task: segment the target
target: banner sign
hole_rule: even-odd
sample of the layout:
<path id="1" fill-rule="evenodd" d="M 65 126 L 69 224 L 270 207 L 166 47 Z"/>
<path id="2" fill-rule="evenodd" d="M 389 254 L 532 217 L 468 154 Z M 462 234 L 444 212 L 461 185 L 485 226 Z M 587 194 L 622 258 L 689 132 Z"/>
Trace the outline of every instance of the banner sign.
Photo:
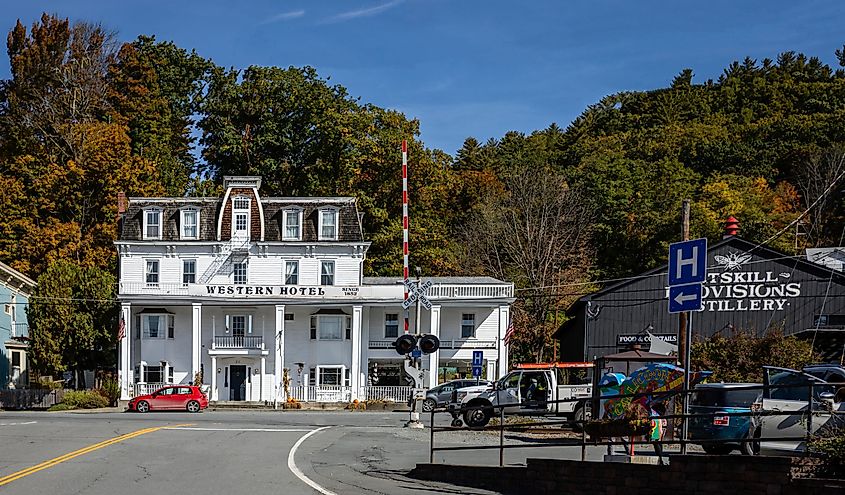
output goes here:
<path id="1" fill-rule="evenodd" d="M 188 295 L 202 297 L 241 298 L 258 298 L 329 299 L 393 299 L 400 300 L 402 296 L 402 286 L 388 287 L 334 286 L 261 285 L 221 284 L 188 284 Z"/>

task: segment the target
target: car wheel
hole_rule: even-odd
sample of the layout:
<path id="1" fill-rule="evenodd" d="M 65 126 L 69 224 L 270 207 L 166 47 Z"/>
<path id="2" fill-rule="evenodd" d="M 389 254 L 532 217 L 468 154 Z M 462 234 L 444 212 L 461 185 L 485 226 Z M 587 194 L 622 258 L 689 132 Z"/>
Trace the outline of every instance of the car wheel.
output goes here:
<path id="1" fill-rule="evenodd" d="M 758 455 L 760 452 L 759 430 L 753 427 L 749 429 L 748 433 L 746 436 L 747 441 L 743 442 L 740 446 L 740 452 L 744 455 L 750 455 L 748 456 Z"/>
<path id="2" fill-rule="evenodd" d="M 487 407 L 476 407 L 469 410 L 464 413 L 464 421 L 469 428 L 480 428 L 487 425 L 491 417 L 492 413 L 491 408 Z"/>
<path id="3" fill-rule="evenodd" d="M 705 452 L 710 455 L 726 455 L 730 453 L 733 449 L 732 447 L 721 444 L 705 444 L 701 446 Z"/>
<path id="4" fill-rule="evenodd" d="M 150 406 L 148 402 L 146 401 L 141 401 L 137 403 L 136 407 L 136 411 L 140 413 L 145 413 L 149 411 L 150 410 Z"/>
<path id="5" fill-rule="evenodd" d="M 199 412 L 201 409 L 199 402 L 195 401 L 196 400 L 192 400 L 187 403 L 187 404 L 186 408 L 188 412 L 195 413 Z"/>
<path id="6" fill-rule="evenodd" d="M 463 426 L 463 423 L 461 419 L 457 418 L 456 418 L 452 420 L 451 425 L 453 427 L 459 428 L 459 427 Z"/>
<path id="7" fill-rule="evenodd" d="M 436 408 L 436 402 L 432 399 L 428 398 L 423 401 L 422 407 L 422 411 L 427 413 L 430 412 Z"/>
<path id="8" fill-rule="evenodd" d="M 591 419 L 591 413 L 589 404 L 583 403 L 578 406 L 575 411 L 573 416 L 573 420 L 572 427 L 573 431 L 579 433 L 584 430 L 584 424 Z"/>

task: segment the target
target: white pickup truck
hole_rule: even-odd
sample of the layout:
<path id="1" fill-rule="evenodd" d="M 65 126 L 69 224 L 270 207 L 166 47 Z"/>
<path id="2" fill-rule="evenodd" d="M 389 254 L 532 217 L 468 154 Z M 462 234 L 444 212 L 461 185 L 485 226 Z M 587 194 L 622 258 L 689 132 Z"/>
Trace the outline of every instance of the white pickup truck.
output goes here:
<path id="1" fill-rule="evenodd" d="M 463 415 L 463 422 L 470 427 L 484 427 L 493 415 L 499 415 L 499 409 L 492 406 L 504 406 L 505 415 L 546 416 L 562 416 L 577 421 L 589 419 L 589 402 L 592 395 L 592 386 L 586 372 L 592 367 L 592 363 L 543 363 L 521 365 L 490 386 L 482 388 L 472 387 L 456 390 L 454 396 L 456 403 L 451 404 L 450 411 L 455 419 L 452 426 L 460 426 L 459 416 Z M 575 399 L 567 402 L 556 402 L 567 399 Z"/>

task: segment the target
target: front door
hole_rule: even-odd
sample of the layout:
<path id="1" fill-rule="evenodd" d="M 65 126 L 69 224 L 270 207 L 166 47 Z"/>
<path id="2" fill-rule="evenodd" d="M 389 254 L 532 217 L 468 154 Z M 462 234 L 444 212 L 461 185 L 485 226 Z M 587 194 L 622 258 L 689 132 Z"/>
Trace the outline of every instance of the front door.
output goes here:
<path id="1" fill-rule="evenodd" d="M 236 401 L 246 401 L 246 365 L 232 365 L 230 368 L 230 375 L 229 400 Z"/>

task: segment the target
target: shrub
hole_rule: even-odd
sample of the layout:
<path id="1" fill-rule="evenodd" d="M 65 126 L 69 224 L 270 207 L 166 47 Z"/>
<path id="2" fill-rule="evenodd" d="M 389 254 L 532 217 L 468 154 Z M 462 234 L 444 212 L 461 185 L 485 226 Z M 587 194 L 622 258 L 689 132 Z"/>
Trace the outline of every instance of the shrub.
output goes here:
<path id="1" fill-rule="evenodd" d="M 61 402 L 70 408 L 89 409 L 108 407 L 107 399 L 102 395 L 96 391 L 68 391 Z"/>
<path id="2" fill-rule="evenodd" d="M 107 377 L 103 380 L 101 388 L 96 390 L 108 401 L 108 405 L 112 406 L 116 404 L 120 396 L 120 386 L 117 380 L 112 377 Z"/>
<path id="3" fill-rule="evenodd" d="M 822 462 L 816 474 L 823 477 L 838 478 L 845 478 L 845 428 L 840 428 L 815 437 L 809 441 L 808 450 L 821 458 Z"/>

